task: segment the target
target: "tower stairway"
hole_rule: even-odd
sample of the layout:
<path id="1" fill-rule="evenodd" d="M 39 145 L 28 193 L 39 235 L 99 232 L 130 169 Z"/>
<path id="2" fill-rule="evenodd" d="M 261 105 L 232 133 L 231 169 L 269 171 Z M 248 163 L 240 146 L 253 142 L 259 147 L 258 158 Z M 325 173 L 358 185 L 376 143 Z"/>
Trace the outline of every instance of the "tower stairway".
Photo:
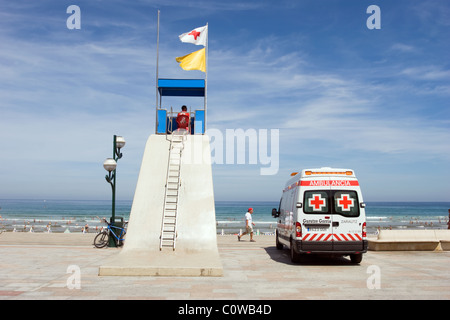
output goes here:
<path id="1" fill-rule="evenodd" d="M 160 240 L 160 250 L 167 249 L 175 250 L 177 234 L 177 218 L 179 194 L 181 183 L 180 177 L 181 169 L 181 158 L 184 147 L 184 135 L 177 132 L 175 132 L 167 136 L 170 142 L 168 162 L 166 179 L 163 212 Z"/>

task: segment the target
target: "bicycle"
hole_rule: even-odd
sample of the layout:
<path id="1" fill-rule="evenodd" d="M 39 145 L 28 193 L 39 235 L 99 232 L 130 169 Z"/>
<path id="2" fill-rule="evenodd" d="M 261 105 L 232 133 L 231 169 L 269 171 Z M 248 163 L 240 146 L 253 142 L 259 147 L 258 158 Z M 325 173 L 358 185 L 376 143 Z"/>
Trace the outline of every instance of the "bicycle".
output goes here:
<path id="1" fill-rule="evenodd" d="M 94 239 L 94 246 L 97 248 L 102 248 L 106 246 L 109 242 L 109 237 L 112 235 L 117 243 L 118 246 L 122 246 L 125 239 L 126 231 L 126 229 L 112 225 L 104 219 L 103 219 L 106 224 L 107 222 L 107 229 L 100 232 Z M 120 230 L 120 234 L 118 235 L 114 232 L 113 228 L 119 230 Z M 126 222 L 125 221 L 124 226 L 128 223 Z"/>

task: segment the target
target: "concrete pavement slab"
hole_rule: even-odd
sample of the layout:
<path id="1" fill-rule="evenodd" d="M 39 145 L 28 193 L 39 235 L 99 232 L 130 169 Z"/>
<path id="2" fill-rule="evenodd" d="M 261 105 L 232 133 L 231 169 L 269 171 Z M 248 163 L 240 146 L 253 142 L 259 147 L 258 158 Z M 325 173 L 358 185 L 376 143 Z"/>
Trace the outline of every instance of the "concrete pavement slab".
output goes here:
<path id="1" fill-rule="evenodd" d="M 300 265 L 291 263 L 288 250 L 276 250 L 274 236 L 255 236 L 256 242 L 242 241 L 238 242 L 236 236 L 217 236 L 219 253 L 223 268 L 223 275 L 219 277 L 111 276 L 99 276 L 98 271 L 103 262 L 113 258 L 123 249 L 113 248 L 98 249 L 89 244 L 73 245 L 83 234 L 70 234 L 63 236 L 55 236 L 55 243 L 21 244 L 19 234 L 13 243 L 13 236 L 8 237 L 8 241 L 2 241 L 3 233 L 0 237 L 0 300 L 70 299 L 109 299 L 202 300 L 243 300 L 360 299 L 364 300 L 373 299 L 450 299 L 450 252 L 402 251 L 368 251 L 359 265 L 352 264 L 348 258 L 310 257 Z"/>

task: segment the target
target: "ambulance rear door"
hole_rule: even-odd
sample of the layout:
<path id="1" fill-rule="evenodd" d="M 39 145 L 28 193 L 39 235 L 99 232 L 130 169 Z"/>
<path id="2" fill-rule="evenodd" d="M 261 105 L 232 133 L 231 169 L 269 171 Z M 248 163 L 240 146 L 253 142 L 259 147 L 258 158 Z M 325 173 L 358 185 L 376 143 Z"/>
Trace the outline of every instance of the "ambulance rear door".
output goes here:
<path id="1" fill-rule="evenodd" d="M 331 210 L 331 205 L 329 195 L 331 189 L 328 182 L 330 178 L 324 177 L 314 177 L 314 179 L 306 179 L 301 181 L 301 191 L 299 194 L 299 201 L 303 201 L 303 208 L 301 218 L 298 219 L 302 226 L 301 251 L 306 252 L 329 251 L 333 251 L 333 234 Z"/>
<path id="2" fill-rule="evenodd" d="M 333 247 L 333 251 L 344 251 L 346 252 L 359 251 L 363 250 L 363 229 L 365 226 L 365 215 L 362 208 L 359 207 L 362 200 L 357 179 L 335 180 L 331 179 L 330 181 L 331 187 L 330 196 L 332 219 Z"/>

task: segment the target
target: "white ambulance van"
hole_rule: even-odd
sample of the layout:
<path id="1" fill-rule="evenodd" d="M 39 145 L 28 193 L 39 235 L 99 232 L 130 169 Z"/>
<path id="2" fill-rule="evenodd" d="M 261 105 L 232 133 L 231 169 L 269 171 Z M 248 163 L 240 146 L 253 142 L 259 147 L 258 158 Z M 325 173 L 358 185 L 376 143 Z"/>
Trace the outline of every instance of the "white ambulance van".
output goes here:
<path id="1" fill-rule="evenodd" d="M 299 262 L 304 254 L 328 254 L 345 256 L 349 255 L 353 263 L 360 263 L 362 259 L 362 254 L 367 252 L 368 244 L 366 233 L 366 225 L 365 206 L 358 181 L 352 169 L 337 169 L 325 167 L 318 169 L 306 169 L 299 173 L 293 173 L 284 188 L 278 210 L 274 208 L 271 213 L 277 219 L 276 240 L 276 247 L 281 250 L 285 244 L 290 250 L 290 257 L 293 262 Z"/>

